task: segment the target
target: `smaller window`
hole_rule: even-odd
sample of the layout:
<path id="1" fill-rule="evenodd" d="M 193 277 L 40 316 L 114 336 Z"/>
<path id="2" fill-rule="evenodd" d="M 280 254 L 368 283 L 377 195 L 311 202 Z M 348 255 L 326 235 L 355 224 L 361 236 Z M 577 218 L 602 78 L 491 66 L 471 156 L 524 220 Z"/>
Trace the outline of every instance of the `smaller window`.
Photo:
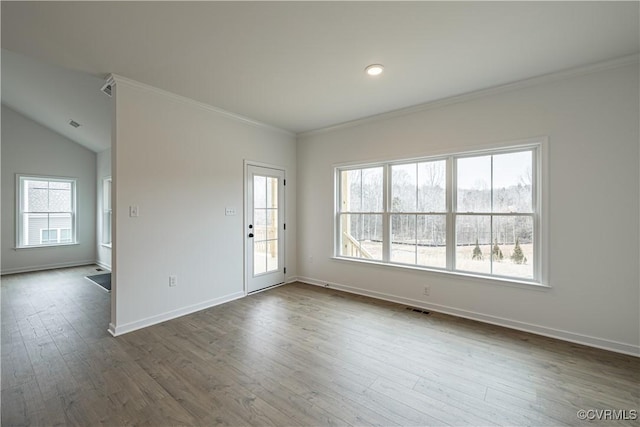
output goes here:
<path id="1" fill-rule="evenodd" d="M 70 244 L 76 242 L 76 180 L 67 178 L 40 177 L 17 175 L 17 187 L 16 244 L 17 248 Z"/>

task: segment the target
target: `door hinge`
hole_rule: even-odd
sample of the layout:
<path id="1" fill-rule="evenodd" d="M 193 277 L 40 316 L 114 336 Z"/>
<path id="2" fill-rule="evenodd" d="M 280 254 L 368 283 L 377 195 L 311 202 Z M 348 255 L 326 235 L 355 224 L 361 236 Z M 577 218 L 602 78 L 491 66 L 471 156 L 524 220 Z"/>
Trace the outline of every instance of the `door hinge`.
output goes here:
<path id="1" fill-rule="evenodd" d="M 286 186 L 286 179 L 283 180 L 283 185 Z"/>
<path id="2" fill-rule="evenodd" d="M 284 268 L 284 274 L 286 274 L 286 270 L 287 270 L 285 266 Z"/>
<path id="3" fill-rule="evenodd" d="M 286 222 L 284 225 L 284 230 L 286 230 Z"/>

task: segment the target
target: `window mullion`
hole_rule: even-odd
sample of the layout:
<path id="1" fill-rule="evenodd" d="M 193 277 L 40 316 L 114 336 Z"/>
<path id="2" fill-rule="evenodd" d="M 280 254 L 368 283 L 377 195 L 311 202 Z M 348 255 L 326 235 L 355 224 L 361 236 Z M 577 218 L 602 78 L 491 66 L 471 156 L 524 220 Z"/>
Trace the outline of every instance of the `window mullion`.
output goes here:
<path id="1" fill-rule="evenodd" d="M 390 262 L 391 240 L 391 224 L 390 215 L 391 203 L 390 199 L 391 195 L 391 181 L 390 172 L 391 168 L 387 163 L 383 167 L 383 243 L 383 250 L 382 257 L 384 262 Z"/>
<path id="2" fill-rule="evenodd" d="M 455 224 L 456 218 L 455 214 L 457 193 L 456 166 L 455 158 L 451 156 L 447 159 L 446 166 L 446 202 L 447 206 L 446 223 L 446 266 L 447 270 L 454 270 L 456 265 L 455 258 L 455 247 L 456 243 L 455 238 Z"/>
<path id="3" fill-rule="evenodd" d="M 494 200 L 493 193 L 494 186 L 493 181 L 493 163 L 494 157 L 492 154 L 490 157 L 491 161 L 490 162 L 490 234 L 489 238 L 490 258 L 490 274 L 494 273 L 493 269 L 494 265 L 493 254 L 493 240 L 494 236 L 493 234 L 494 218 L 493 211 L 494 213 L 493 200 Z"/>

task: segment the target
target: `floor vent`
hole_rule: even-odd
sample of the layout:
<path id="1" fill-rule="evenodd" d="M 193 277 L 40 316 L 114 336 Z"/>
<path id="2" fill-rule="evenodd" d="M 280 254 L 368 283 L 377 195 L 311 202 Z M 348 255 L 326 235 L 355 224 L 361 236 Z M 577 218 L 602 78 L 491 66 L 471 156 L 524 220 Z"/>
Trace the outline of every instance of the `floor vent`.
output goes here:
<path id="1" fill-rule="evenodd" d="M 431 314 L 430 313 L 430 311 L 419 308 L 413 307 L 406 307 L 406 309 L 411 311 L 421 313 L 427 315 Z"/>

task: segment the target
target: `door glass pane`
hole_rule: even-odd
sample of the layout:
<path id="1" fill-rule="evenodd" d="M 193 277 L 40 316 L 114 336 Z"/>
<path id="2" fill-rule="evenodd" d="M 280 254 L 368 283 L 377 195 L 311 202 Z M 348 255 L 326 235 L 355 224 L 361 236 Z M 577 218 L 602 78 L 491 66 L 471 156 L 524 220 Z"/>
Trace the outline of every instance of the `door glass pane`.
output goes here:
<path id="1" fill-rule="evenodd" d="M 413 162 L 412 164 L 394 165 L 391 167 L 392 191 L 391 205 L 394 212 L 416 212 L 417 199 L 417 165 Z"/>
<path id="2" fill-rule="evenodd" d="M 266 228 L 267 232 L 266 233 L 266 239 L 278 239 L 278 213 L 277 209 L 267 209 L 266 212 L 267 217 Z"/>
<path id="3" fill-rule="evenodd" d="M 394 262 L 408 264 L 416 264 L 416 215 L 391 215 L 391 222 L 392 235 L 391 248 L 391 261 Z"/>
<path id="4" fill-rule="evenodd" d="M 279 270 L 278 243 L 279 233 L 278 190 L 279 178 L 267 176 L 253 175 L 253 204 L 254 204 L 252 229 L 253 237 L 253 275 L 255 276 Z"/>
<path id="5" fill-rule="evenodd" d="M 267 240 L 267 209 L 254 209 L 254 240 Z"/>
<path id="6" fill-rule="evenodd" d="M 417 251 L 417 264 L 419 265 L 442 268 L 446 268 L 446 219 L 445 215 L 418 215 L 416 219 Z"/>
<path id="7" fill-rule="evenodd" d="M 260 274 L 267 272 L 267 246 L 265 241 L 254 241 L 254 276 Z"/>
<path id="8" fill-rule="evenodd" d="M 266 177 L 262 176 L 254 176 L 253 181 L 254 179 L 253 186 L 253 198 L 254 208 L 267 208 L 266 201 Z"/>
<path id="9" fill-rule="evenodd" d="M 273 271 L 278 270 L 278 240 L 270 240 L 266 242 L 266 247 L 267 251 L 266 256 L 266 267 L 267 271 Z"/>
<path id="10" fill-rule="evenodd" d="M 529 216 L 509 216 L 505 217 L 493 217 L 493 224 L 492 255 L 493 261 L 493 274 L 529 279 L 533 279 L 533 218 Z"/>
<path id="11" fill-rule="evenodd" d="M 457 159 L 457 212 L 491 212 L 491 156 L 482 156 L 478 157 L 461 158 Z"/>
<path id="12" fill-rule="evenodd" d="M 523 152 L 502 154 L 493 156 L 493 212 L 532 212 L 532 151 Z"/>
<path id="13" fill-rule="evenodd" d="M 491 274 L 491 216 L 483 216 L 458 215 L 456 219 L 456 269 L 472 272 L 484 273 Z"/>
<path id="14" fill-rule="evenodd" d="M 273 177 L 266 177 L 266 203 L 265 207 L 270 208 L 277 208 L 278 194 L 278 179 Z"/>

